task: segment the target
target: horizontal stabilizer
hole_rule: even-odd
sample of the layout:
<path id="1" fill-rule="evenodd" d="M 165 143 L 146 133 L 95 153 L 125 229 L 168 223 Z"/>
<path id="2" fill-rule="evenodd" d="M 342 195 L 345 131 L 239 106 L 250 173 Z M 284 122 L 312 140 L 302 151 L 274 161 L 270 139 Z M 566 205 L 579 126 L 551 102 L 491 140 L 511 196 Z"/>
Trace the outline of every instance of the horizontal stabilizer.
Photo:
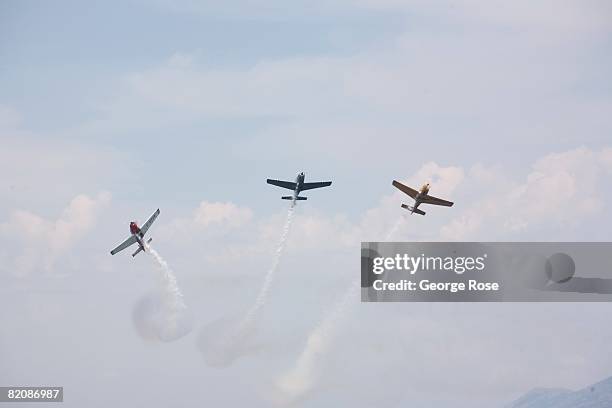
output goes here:
<path id="1" fill-rule="evenodd" d="M 284 197 L 280 197 L 284 200 L 294 200 L 294 197 L 292 196 L 282 196 Z M 300 197 L 296 197 L 295 200 L 307 200 L 307 197 L 303 197 L 299 196 Z"/>
<path id="2" fill-rule="evenodd" d="M 139 248 L 131 255 L 134 257 L 140 252 L 143 250 L 143 247 L 139 246 Z"/>
<path id="3" fill-rule="evenodd" d="M 423 211 L 417 208 L 414 208 L 405 204 L 402 204 L 401 207 L 408 210 L 409 211 L 422 215 L 423 215 L 427 214 Z"/>

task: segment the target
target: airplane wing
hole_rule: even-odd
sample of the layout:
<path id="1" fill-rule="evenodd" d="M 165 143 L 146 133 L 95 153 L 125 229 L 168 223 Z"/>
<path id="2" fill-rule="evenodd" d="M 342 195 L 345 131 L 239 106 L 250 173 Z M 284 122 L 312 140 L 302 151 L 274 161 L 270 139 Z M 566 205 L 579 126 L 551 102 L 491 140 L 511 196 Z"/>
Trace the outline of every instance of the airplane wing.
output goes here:
<path id="1" fill-rule="evenodd" d="M 449 201 L 444 200 L 428 195 L 426 195 L 426 196 L 422 198 L 422 202 L 428 204 L 443 206 L 447 206 L 448 207 L 453 206 L 454 203 Z"/>
<path id="2" fill-rule="evenodd" d="M 292 190 L 295 190 L 296 186 L 296 183 L 294 182 L 283 181 L 271 179 L 267 179 L 267 183 L 273 185 L 284 188 Z"/>
<path id="3" fill-rule="evenodd" d="M 128 247 L 137 242 L 136 237 L 132 235 L 128 238 L 122 243 L 112 250 L 110 251 L 111 255 L 113 255 L 123 250 Z"/>
<path id="4" fill-rule="evenodd" d="M 302 187 L 302 191 L 307 190 L 325 187 L 329 186 L 333 183 L 331 181 L 329 182 L 317 182 L 303 183 Z"/>
<path id="5" fill-rule="evenodd" d="M 141 232 L 143 236 L 151 226 L 156 219 L 159 214 L 160 214 L 160 210 L 158 209 L 157 209 L 146 222 L 141 228 Z"/>
<path id="6" fill-rule="evenodd" d="M 406 186 L 399 182 L 395 180 L 393 180 L 392 184 L 397 188 L 406 194 L 414 199 L 418 194 L 418 192 L 410 187 Z"/>

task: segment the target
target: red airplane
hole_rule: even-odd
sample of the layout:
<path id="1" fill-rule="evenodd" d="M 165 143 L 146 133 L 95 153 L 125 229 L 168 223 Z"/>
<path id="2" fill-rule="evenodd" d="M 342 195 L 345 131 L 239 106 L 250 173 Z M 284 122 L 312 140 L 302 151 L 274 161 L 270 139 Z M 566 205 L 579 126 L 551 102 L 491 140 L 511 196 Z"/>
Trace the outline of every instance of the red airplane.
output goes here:
<path id="1" fill-rule="evenodd" d="M 137 255 L 140 251 L 146 251 L 146 245 L 152 241 L 152 238 L 149 238 L 145 244 L 144 239 L 145 234 L 151 226 L 157 217 L 161 213 L 158 208 L 153 215 L 149 218 L 143 226 L 139 228 L 135 220 L 129 223 L 131 236 L 118 246 L 110 252 L 112 256 L 113 255 L 134 244 L 134 243 L 138 243 L 139 247 L 132 255 L 133 257 Z"/>

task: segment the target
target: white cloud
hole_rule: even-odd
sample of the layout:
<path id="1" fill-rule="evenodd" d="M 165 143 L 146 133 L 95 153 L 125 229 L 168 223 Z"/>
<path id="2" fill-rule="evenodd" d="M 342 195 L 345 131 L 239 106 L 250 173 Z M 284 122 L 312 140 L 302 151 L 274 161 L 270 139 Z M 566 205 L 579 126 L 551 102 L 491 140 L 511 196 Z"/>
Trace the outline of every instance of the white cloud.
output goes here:
<path id="1" fill-rule="evenodd" d="M 0 235 L 8 244 L 0 249 L 3 253 L 0 257 L 8 261 L 13 253 L 13 261 L 6 265 L 2 265 L 12 274 L 18 276 L 24 276 L 38 269 L 51 274 L 58 258 L 71 250 L 96 224 L 96 218 L 100 212 L 110 202 L 111 196 L 109 192 L 101 192 L 95 198 L 82 194 L 75 196 L 57 219 L 51 220 L 25 210 L 15 210 L 6 222 L 0 224 Z"/>
<path id="2" fill-rule="evenodd" d="M 211 225 L 224 225 L 232 228 L 235 227 L 239 227 L 250 221 L 253 215 L 251 209 L 244 207 L 240 207 L 230 202 L 212 202 L 202 201 L 194 213 L 193 219 L 196 224 L 203 227 L 207 227 Z"/>
<path id="3" fill-rule="evenodd" d="M 441 238 L 454 240 L 481 239 L 485 237 L 507 237 L 517 233 L 525 232 L 532 226 L 552 226 L 556 228 L 575 226 L 586 217 L 599 213 L 603 210 L 605 189 L 601 187 L 609 183 L 610 170 L 609 161 L 610 153 L 609 149 L 596 151 L 582 147 L 574 150 L 550 154 L 536 161 L 531 171 L 522 182 L 517 181 L 509 182 L 507 177 L 498 179 L 505 187 L 497 191 L 478 191 L 471 205 L 459 216 L 441 228 Z"/>
<path id="4" fill-rule="evenodd" d="M 202 255 L 204 261 L 209 261 L 225 263 L 231 263 L 249 251 L 243 242 L 245 237 L 252 233 L 256 225 L 253 221 L 253 212 L 250 208 L 237 205 L 231 202 L 216 202 L 203 200 L 188 216 L 181 216 L 160 225 L 156 233 L 160 242 L 164 241 L 168 244 L 190 253 Z M 251 250 L 258 251 L 260 247 L 249 243 Z M 202 251 L 203 245 L 207 250 Z"/>

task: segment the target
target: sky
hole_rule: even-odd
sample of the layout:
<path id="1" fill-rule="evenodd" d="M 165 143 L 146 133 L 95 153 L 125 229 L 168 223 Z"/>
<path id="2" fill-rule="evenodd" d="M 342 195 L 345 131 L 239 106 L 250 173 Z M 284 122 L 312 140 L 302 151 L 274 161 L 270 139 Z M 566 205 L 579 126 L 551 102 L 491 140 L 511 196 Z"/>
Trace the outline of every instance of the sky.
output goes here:
<path id="1" fill-rule="evenodd" d="M 341 314 L 335 311 L 359 273 L 357 254 L 361 241 L 382 241 L 392 230 L 396 241 L 609 241 L 612 169 L 612 6 L 607 1 L 337 0 L 323 2 L 146 0 L 94 2 L 0 1 L 0 324 L 0 385 L 64 385 L 66 406 L 199 406 L 207 404 L 267 406 L 329 406 L 500 407 L 535 387 L 580 388 L 612 375 L 608 304 L 363 304 L 349 297 Z M 156 341 L 139 331 L 138 312 L 160 288 L 159 269 L 151 256 L 108 255 L 108 251 L 127 237 L 129 220 L 143 222 L 158 207 L 162 213 L 150 231 L 154 247 L 170 266 L 188 308 L 191 331 L 170 342 Z M 204 339 L 230 328 L 254 303 L 264 276 L 274 272 L 266 299 L 237 357 L 221 368 L 211 363 Z M 404 217 L 400 205 L 406 199 L 390 185 L 395 178 L 416 187 L 430 181 L 432 194 L 456 202 L 453 208 L 429 208 L 425 217 Z M 266 178 L 291 180 L 303 170 L 307 181 L 334 181 L 329 189 L 312 191 L 295 209 L 288 227 L 286 193 L 265 183 Z M 292 369 L 307 366 L 308 380 L 302 391 L 288 395 L 278 386 Z M 314 345 L 321 347 L 315 358 L 299 358 Z M 98 395 L 101 386 L 115 391 Z"/>

